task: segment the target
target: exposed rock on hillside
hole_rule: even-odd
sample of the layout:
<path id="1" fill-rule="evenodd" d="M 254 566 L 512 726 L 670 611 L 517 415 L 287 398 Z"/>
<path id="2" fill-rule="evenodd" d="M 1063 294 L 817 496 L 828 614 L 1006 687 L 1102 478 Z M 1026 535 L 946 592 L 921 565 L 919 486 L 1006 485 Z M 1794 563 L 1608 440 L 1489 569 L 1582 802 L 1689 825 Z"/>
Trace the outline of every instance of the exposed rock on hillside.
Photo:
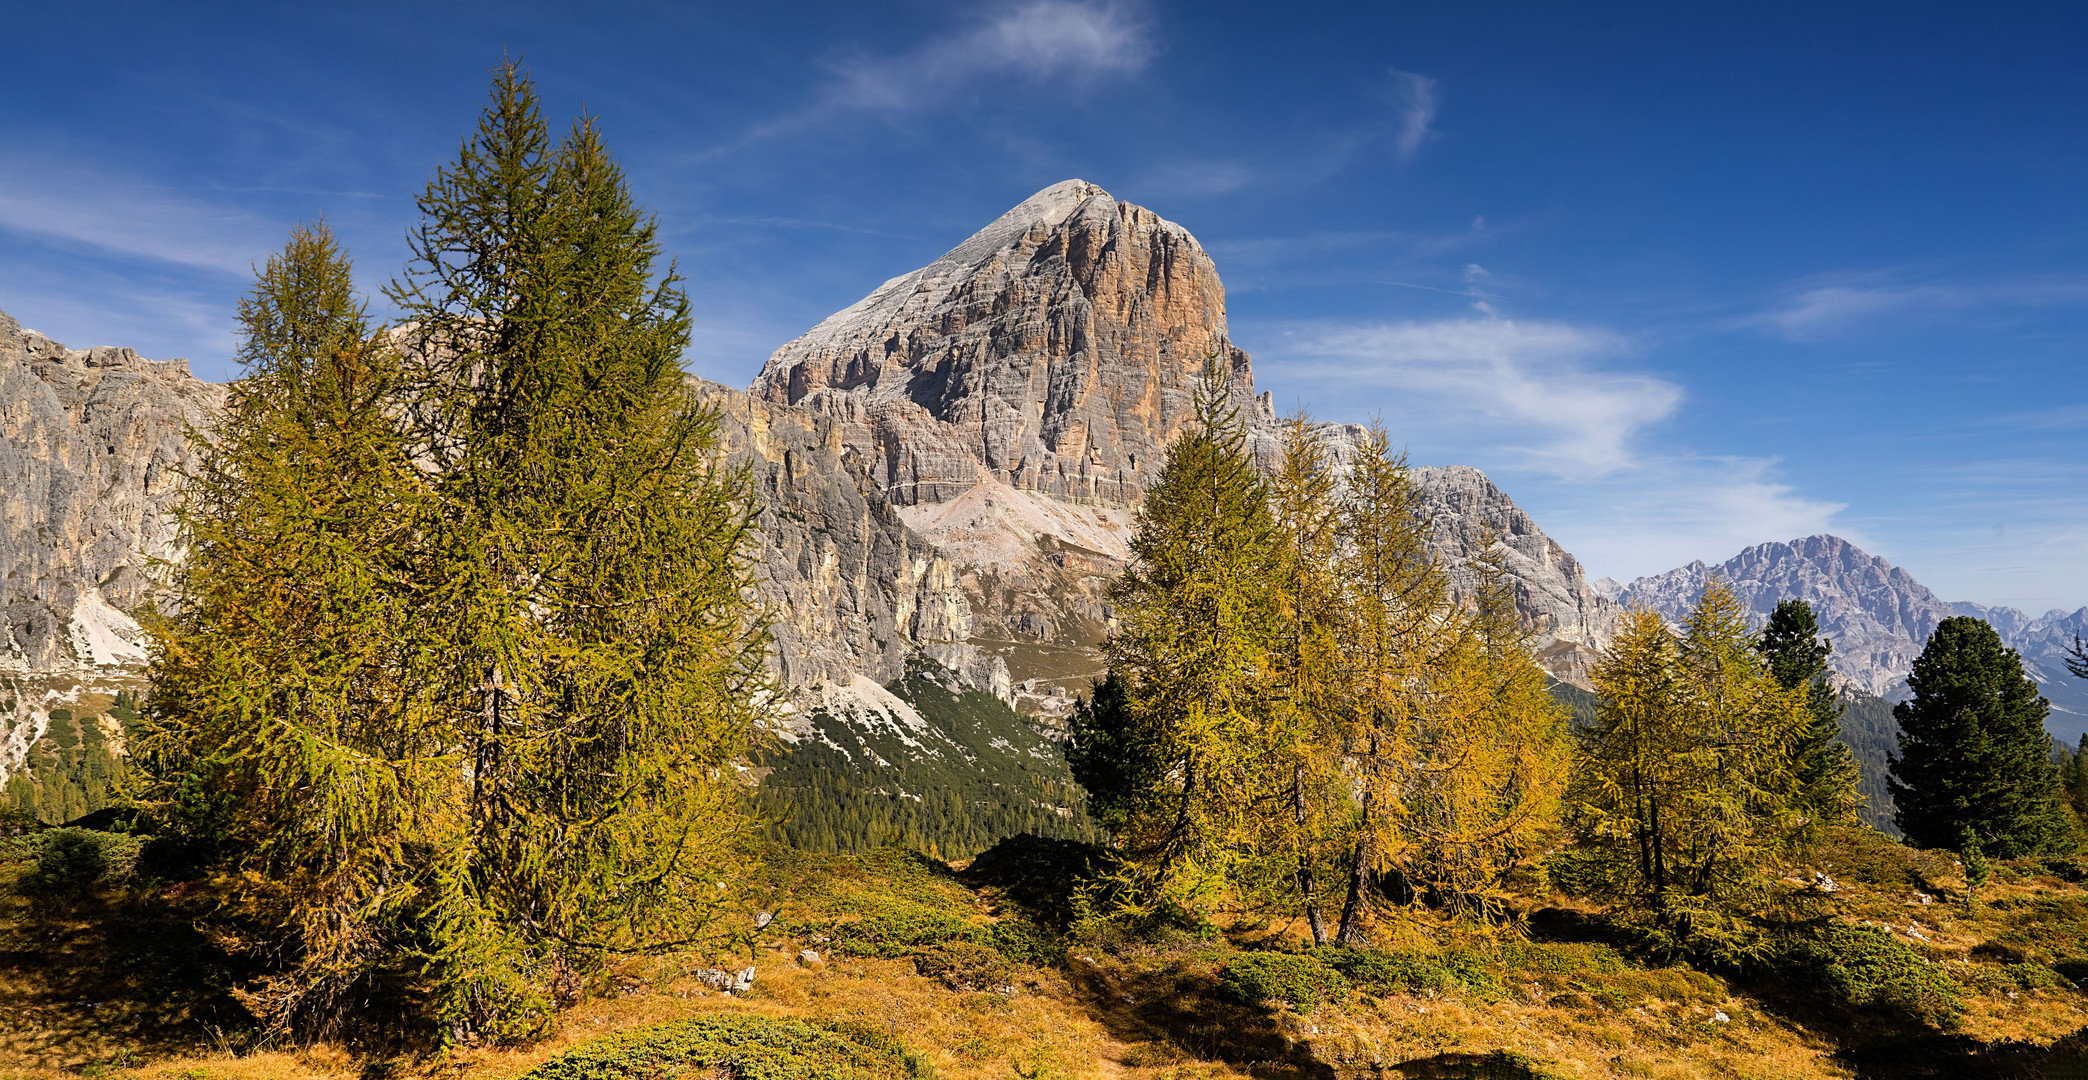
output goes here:
<path id="1" fill-rule="evenodd" d="M 1431 549 L 1448 565 L 1461 568 L 1482 546 L 1489 533 L 1506 548 L 1505 567 L 1515 589 L 1517 606 L 1534 635 L 1542 665 L 1556 676 L 1584 686 L 1601 650 L 1609 645 L 1621 607 L 1588 584 L 1583 567 L 1480 471 L 1466 466 L 1415 469 L 1425 511 L 1431 520 Z"/>
<path id="2" fill-rule="evenodd" d="M 773 672 L 787 686 L 849 686 L 867 676 L 871 686 L 899 679 L 916 650 L 962 675 L 971 684 L 1005 698 L 1011 692 L 1005 666 L 971 646 L 972 616 L 952 565 L 899 517 L 870 479 L 860 457 L 847 451 L 833 418 L 774 403 L 716 384 L 699 382 L 699 396 L 719 409 L 721 447 L 729 465 L 749 469 L 761 510 L 750 552 L 765 601 L 775 614 Z"/>
<path id="3" fill-rule="evenodd" d="M 751 390 L 767 400 L 800 404 L 840 420 L 843 439 L 907 520 L 958 566 L 980 638 L 1012 661 L 1017 679 L 1077 680 L 1100 670 L 1094 651 L 1111 617 L 1103 590 L 1126 566 L 1131 513 L 1162 466 L 1166 446 L 1191 418 L 1193 392 L 1207 356 L 1222 356 L 1257 453 L 1271 464 L 1277 440 L 1269 394 L 1256 395 L 1249 357 L 1228 340 L 1223 288 L 1211 259 L 1184 228 L 1083 181 L 1069 180 L 1041 190 L 928 266 L 892 280 L 773 353 Z M 1512 547 L 1510 570 L 1549 667 L 1557 674 L 1581 682 L 1614 617 L 1614 606 L 1590 591 L 1577 564 L 1475 469 L 1423 470 L 1440 554 L 1461 563 L 1489 525 Z M 1341 462 L 1351 453 L 1362 429 L 1326 424 L 1322 430 Z"/>
<path id="4" fill-rule="evenodd" d="M 124 613 L 149 597 L 146 561 L 176 555 L 174 528 L 169 516 L 181 473 L 192 461 L 185 430 L 205 426 L 223 400 L 225 388 L 194 378 L 185 360 L 152 362 L 125 348 L 68 349 L 0 314 L 0 606 L 5 612 L 5 640 L 0 642 L 0 667 L 13 671 L 91 670 L 134 663 L 142 658 L 137 628 Z"/>
<path id="5" fill-rule="evenodd" d="M 1133 505 L 1158 470 L 1166 444 L 1192 414 L 1191 393 L 1208 355 L 1225 360 L 1244 405 L 1252 410 L 1250 361 L 1228 339 L 1223 290 L 1210 258 L 1187 230 L 1084 181 L 1069 180 L 1041 190 L 928 266 L 887 283 L 772 354 L 752 389 L 768 400 L 806 405 L 843 420 L 846 440 L 872 460 L 871 471 L 895 505 L 942 502 L 960 497 L 979 482 L 979 471 L 1014 488 L 1076 501 Z"/>
<path id="6" fill-rule="evenodd" d="M 87 686 L 110 688 L 131 680 L 144 657 L 142 631 L 128 615 L 155 590 L 146 570 L 149 560 L 178 556 L 171 511 L 181 473 L 192 461 L 185 430 L 206 424 L 223 399 L 224 388 L 192 377 L 185 360 L 152 362 L 125 348 L 68 349 L 0 314 L 0 674 L 9 684 L 0 699 L 0 776 L 19 765 L 48 722 L 50 707 L 69 701 Z"/>

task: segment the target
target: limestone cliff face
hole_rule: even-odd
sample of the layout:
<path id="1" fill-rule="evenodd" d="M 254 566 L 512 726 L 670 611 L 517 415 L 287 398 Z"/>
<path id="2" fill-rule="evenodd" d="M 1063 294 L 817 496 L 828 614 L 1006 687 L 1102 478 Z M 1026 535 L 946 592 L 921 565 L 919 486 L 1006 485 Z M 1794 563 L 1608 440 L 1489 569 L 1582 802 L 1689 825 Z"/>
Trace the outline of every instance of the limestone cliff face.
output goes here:
<path id="1" fill-rule="evenodd" d="M 759 398 L 802 405 L 839 421 L 842 441 L 908 522 L 955 564 L 975 618 L 974 636 L 1012 664 L 1015 678 L 1077 683 L 1101 670 L 1095 649 L 1112 619 L 1105 589 L 1126 567 L 1132 514 L 1162 466 L 1167 445 L 1193 417 L 1193 391 L 1209 356 L 1221 357 L 1258 458 L 1273 466 L 1278 433 L 1268 394 L 1256 395 L 1250 360 L 1228 337 L 1223 287 L 1210 257 L 1184 228 L 1083 181 L 1069 180 L 1038 192 L 925 268 L 893 279 L 773 353 L 750 390 Z M 1548 669 L 1581 683 L 1615 620 L 1615 606 L 1589 590 L 1580 566 L 1475 469 L 1424 470 L 1438 554 L 1461 564 L 1490 524 L 1510 545 L 1510 568 Z M 1353 453 L 1361 428 L 1322 426 L 1339 464 Z"/>
<path id="2" fill-rule="evenodd" d="M 753 393 L 772 401 L 804 405 L 842 420 L 845 440 L 867 457 L 872 475 L 897 506 L 953 501 L 985 479 L 1064 500 L 1122 506 L 1135 504 L 1159 469 L 1166 444 L 1192 415 L 1191 393 L 1209 355 L 1227 364 L 1243 405 L 1252 409 L 1250 360 L 1228 339 L 1223 290 L 1210 257 L 1184 228 L 1080 180 L 1068 180 L 1038 192 L 925 268 L 892 280 L 773 353 L 752 386 Z"/>
<path id="3" fill-rule="evenodd" d="M 900 518 L 840 437 L 839 424 L 828 416 L 767 401 L 721 385 L 698 381 L 698 396 L 719 411 L 720 450 L 729 466 L 749 471 L 760 509 L 749 552 L 764 601 L 774 616 L 771 670 L 781 683 L 791 687 L 847 686 L 863 675 L 879 686 L 901 677 L 916 650 L 959 673 L 970 684 L 1006 697 L 1010 688 L 1005 667 L 970 644 L 973 617 L 952 565 Z"/>
<path id="4" fill-rule="evenodd" d="M 1489 532 L 1505 549 L 1505 569 L 1515 591 L 1517 606 L 1533 636 L 1541 664 L 1554 675 L 1584 687 L 1601 651 L 1610 645 L 1622 608 L 1590 587 L 1582 566 L 1479 470 L 1464 466 L 1415 469 L 1424 514 L 1430 522 L 1431 549 L 1445 564 L 1458 569 L 1480 551 Z"/>
<path id="5" fill-rule="evenodd" d="M 206 427 L 224 398 L 224 387 L 194 378 L 184 360 L 154 362 L 124 348 L 67 349 L 0 314 L 0 608 L 5 620 L 0 669 L 19 672 L 85 670 L 130 665 L 143 658 L 135 625 L 125 615 L 153 591 L 145 571 L 148 560 L 177 555 L 171 511 L 183 470 L 193 461 L 185 433 L 190 426 Z"/>
<path id="6" fill-rule="evenodd" d="M 0 681 L 0 777 L 17 766 L 48 724 L 49 710 L 85 693 L 134 683 L 144 656 L 142 632 L 128 614 L 152 596 L 148 561 L 179 555 L 171 512 L 182 473 L 192 460 L 186 430 L 205 426 L 224 399 L 224 387 L 194 378 L 183 360 L 153 362 L 126 348 L 68 349 L 0 314 Z"/>

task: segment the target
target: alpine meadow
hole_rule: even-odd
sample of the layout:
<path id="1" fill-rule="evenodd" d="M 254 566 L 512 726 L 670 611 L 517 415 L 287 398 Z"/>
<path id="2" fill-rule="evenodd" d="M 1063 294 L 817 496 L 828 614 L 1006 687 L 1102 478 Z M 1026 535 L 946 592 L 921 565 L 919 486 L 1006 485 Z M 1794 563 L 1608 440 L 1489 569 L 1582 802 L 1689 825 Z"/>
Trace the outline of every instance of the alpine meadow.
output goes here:
<path id="1" fill-rule="evenodd" d="M 599 1080 L 1593 1080 L 1612 1077 L 2051 1078 L 2088 1075 L 2088 610 L 2014 608 L 2078 588 L 2073 380 L 2021 377 L 2081 304 L 2076 276 L 1988 217 L 1958 221 L 1998 270 L 1905 243 L 1892 269 L 1786 272 L 1742 302 L 1703 266 L 1573 232 L 1596 199 L 1559 163 L 1602 159 L 1636 185 L 1608 228 L 1681 234 L 1655 191 L 1754 207 L 1692 157 L 1727 151 L 1668 127 L 1674 158 L 1610 157 L 1665 103 L 1744 142 L 1781 137 L 1710 111 L 1702 83 L 1600 43 L 1696 16 L 1651 9 L 1590 28 L 1504 8 L 1492 86 L 1447 60 L 1424 76 L 1360 49 L 1413 30 L 1416 55 L 1478 12 L 1262 15 L 1080 0 L 1026 0 L 972 10 L 806 8 L 421 13 L 409 41 L 394 12 L 198 14 L 236 54 L 295 28 L 314 50 L 302 84 L 272 64 L 241 84 L 169 82 L 166 124 L 222 109 L 234 134 L 206 214 L 169 179 L 99 186 L 37 158 L 0 186 L 0 237 L 52 246 L 46 278 L 0 277 L 14 311 L 54 320 L 129 280 L 154 323 L 221 322 L 223 362 L 69 347 L 0 315 L 0 1078 Z M 1814 210 L 1889 146 L 1845 132 L 1810 143 L 1808 183 L 1761 195 L 1810 221 L 1805 238 L 1698 204 L 1699 242 L 1730 263 L 1840 257 Z M 1703 42 L 1773 24 L 1794 70 L 1825 80 L 1795 15 L 1663 29 L 1681 65 L 1735 76 Z M 476 94 L 443 75 L 463 25 L 516 34 Z M 1963 332 L 1993 356 L 1929 385 L 1930 348 Z M 1899 134 L 1896 110 L 1837 82 L 1819 100 Z M 1585 45 L 1616 83 L 1601 93 L 1537 56 Z M 1080 178 L 1073 168 L 1197 217 L 1205 236 Z M 1532 117 L 1497 159 L 1483 122 L 1512 102 Z M 777 72 L 810 41 L 809 91 L 784 95 Z M 2039 386 L 2048 403 L 1988 402 L 1988 382 Z M 1892 44 L 1930 14 L 1898 13 L 1873 28 Z M 1876 87 L 1927 85 L 1874 56 Z M 1574 288 L 1544 265 L 1573 248 Z M 1963 422 L 1922 411 L 1954 393 Z"/>

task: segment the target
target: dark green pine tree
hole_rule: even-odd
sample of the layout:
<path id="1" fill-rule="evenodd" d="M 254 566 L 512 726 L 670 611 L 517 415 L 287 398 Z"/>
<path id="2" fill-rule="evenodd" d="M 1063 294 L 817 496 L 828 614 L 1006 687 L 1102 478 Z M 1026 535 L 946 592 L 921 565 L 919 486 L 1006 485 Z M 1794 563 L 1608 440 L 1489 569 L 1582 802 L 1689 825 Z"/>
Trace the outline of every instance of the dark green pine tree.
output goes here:
<path id="1" fill-rule="evenodd" d="M 1831 683 L 1827 660 L 1833 645 L 1821 635 L 1812 609 L 1805 600 L 1789 599 L 1780 602 L 1770 617 L 1757 646 L 1778 684 L 1788 690 L 1803 688 L 1811 723 L 1793 749 L 1793 766 L 1799 785 L 1797 800 L 1800 810 L 1819 823 L 1836 823 L 1848 820 L 1862 801 L 1856 790 L 1859 774 L 1851 749 L 1841 738 L 1840 726 L 1843 704 Z"/>
<path id="2" fill-rule="evenodd" d="M 1140 797 L 1158 781 L 1156 733 L 1140 725 L 1129 705 L 1129 685 L 1125 677 L 1112 669 L 1087 698 L 1077 701 L 1071 720 L 1071 736 L 1065 751 L 1072 776 L 1087 792 L 1089 812 L 1103 828 L 1114 834 L 1125 827 Z"/>
<path id="3" fill-rule="evenodd" d="M 1978 849 L 1990 856 L 2008 858 L 2054 848 L 2068 833 L 2058 801 L 2059 781 L 2044 723 L 2049 707 L 2022 669 L 2019 658 L 1984 620 L 1959 616 L 1941 621 L 1908 677 L 1913 696 L 1893 710 L 1900 727 L 1900 754 L 1891 761 L 1889 786 L 1895 802 L 1896 820 L 1910 843 L 1929 848 Z"/>

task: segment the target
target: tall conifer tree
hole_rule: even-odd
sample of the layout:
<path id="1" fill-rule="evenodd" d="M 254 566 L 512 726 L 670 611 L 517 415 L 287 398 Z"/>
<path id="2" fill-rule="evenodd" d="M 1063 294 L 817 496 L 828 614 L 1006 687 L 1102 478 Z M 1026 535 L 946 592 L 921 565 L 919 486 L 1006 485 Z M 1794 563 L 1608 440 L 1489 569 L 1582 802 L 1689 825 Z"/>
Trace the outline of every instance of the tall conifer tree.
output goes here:
<path id="1" fill-rule="evenodd" d="M 138 748 L 152 791 L 180 807 L 192 842 L 218 852 L 229 864 L 228 940 L 248 940 L 267 953 L 269 974 L 240 993 L 271 1030 L 323 1035 L 337 1030 L 352 1002 L 383 996 L 402 978 L 401 953 L 416 941 L 410 918 L 425 904 L 417 862 L 427 823 L 439 817 L 457 772 L 450 742 L 430 726 L 425 702 L 441 678 L 429 612 L 426 538 L 436 521 L 433 493 L 388 412 L 400 375 L 395 354 L 375 339 L 352 288 L 350 263 L 323 224 L 297 228 L 239 305 L 242 368 L 177 513 L 191 551 L 172 581 L 183 600 L 177 615 L 155 624 L 147 731 Z"/>
<path id="2" fill-rule="evenodd" d="M 1132 565 L 1111 591 L 1120 626 L 1105 645 L 1112 673 L 1122 680 L 1122 706 L 1104 720 L 1114 739 L 1150 755 L 1150 765 L 1132 771 L 1145 788 L 1125 801 L 1117 837 L 1136 876 L 1136 891 L 1143 901 L 1199 903 L 1232 881 L 1252 809 L 1269 783 L 1258 758 L 1269 695 L 1270 652 L 1280 628 L 1280 607 L 1273 586 L 1274 536 L 1264 481 L 1254 466 L 1224 368 L 1213 358 L 1197 388 L 1195 424 L 1170 444 L 1160 477 L 1148 493 L 1131 543 Z"/>
<path id="3" fill-rule="evenodd" d="M 1811 720 L 1803 695 L 1779 686 L 1753 647 L 1739 603 L 1721 581 L 1708 584 L 1679 639 L 1650 610 L 1634 610 L 1593 675 L 1600 701 L 1596 723 L 1578 732 L 1580 746 L 1570 801 L 1580 847 L 1592 856 L 1605 893 L 1664 933 L 1675 946 L 1724 961 L 1736 960 L 1760 943 L 1744 922 L 1766 896 L 1770 871 L 1800 836 L 1792 749 Z"/>
<path id="4" fill-rule="evenodd" d="M 606 955 L 684 938 L 716 914 L 744 825 L 729 763 L 747 744 L 763 642 L 739 598 L 749 579 L 737 551 L 751 512 L 743 485 L 711 464 L 716 416 L 696 406 L 678 362 L 688 336 L 688 304 L 671 265 L 657 280 L 655 225 L 633 203 L 592 122 L 584 119 L 554 148 L 528 81 L 511 63 L 496 71 L 492 98 L 477 130 L 422 194 L 409 271 L 390 291 L 408 322 L 416 414 L 443 501 L 439 609 L 449 665 L 437 718 L 462 753 L 468 790 L 434 878 L 444 1017 L 464 1036 L 527 1037 Z"/>
<path id="5" fill-rule="evenodd" d="M 2007 648 L 1990 624 L 1961 615 L 1941 621 L 1908 675 L 1912 696 L 1893 709 L 1900 726 L 1900 754 L 1891 761 L 1889 786 L 1895 802 L 1895 819 L 1911 843 L 1924 847 L 1968 850 L 1975 846 L 1987 855 L 2005 858 L 2052 849 L 2064 842 L 2067 832 L 2058 801 L 2058 780 L 2044 723 L 2049 706 L 2023 671 L 2016 651 Z"/>
<path id="6" fill-rule="evenodd" d="M 1394 453 L 1382 423 L 1373 423 L 1358 448 L 1341 508 L 1338 572 L 1347 589 L 1348 614 L 1344 620 L 1346 706 L 1341 742 L 1358 798 L 1344 872 L 1345 897 L 1336 940 L 1347 947 L 1363 944 L 1380 877 L 1388 878 L 1394 896 L 1410 893 L 1403 866 L 1410 853 L 1409 800 L 1431 721 L 1431 700 L 1452 646 L 1440 630 L 1449 608 L 1449 582 L 1428 551 L 1416 488 L 1403 455 Z"/>
<path id="7" fill-rule="evenodd" d="M 1465 569 L 1468 603 L 1439 621 L 1438 632 L 1446 639 L 1419 727 L 1421 752 L 1407 799 L 1414 852 L 1406 872 L 1441 908 L 1485 924 L 1495 922 L 1508 908 L 1506 876 L 1541 855 L 1556 817 L 1568 767 L 1565 712 L 1547 690 L 1547 676 L 1534 659 L 1507 571 L 1507 550 L 1489 534 Z"/>
<path id="8" fill-rule="evenodd" d="M 1862 801 L 1855 789 L 1859 778 L 1853 754 L 1840 735 L 1841 699 L 1833 687 L 1827 660 L 1833 645 L 1820 634 L 1811 606 L 1803 600 L 1787 599 L 1777 604 L 1757 644 L 1777 682 L 1786 689 L 1804 693 L 1811 719 L 1806 732 L 1794 747 L 1794 767 L 1798 776 L 1800 809 L 1814 822 L 1828 824 L 1848 821 Z"/>
<path id="9" fill-rule="evenodd" d="M 1339 755 L 1345 694 L 1340 636 L 1347 613 L 1343 586 L 1337 575 L 1340 515 L 1332 458 L 1306 415 L 1300 413 L 1283 424 L 1280 460 L 1270 482 L 1270 504 L 1276 532 L 1276 594 L 1281 606 L 1281 623 L 1270 657 L 1274 689 L 1264 738 L 1268 741 L 1269 768 L 1279 775 L 1276 804 L 1259 815 L 1264 833 L 1255 847 L 1278 858 L 1266 873 L 1270 891 L 1293 897 L 1316 944 L 1327 944 L 1328 930 L 1321 904 L 1329 884 L 1340 884 L 1333 861 L 1344 828 L 1348 798 Z"/>

